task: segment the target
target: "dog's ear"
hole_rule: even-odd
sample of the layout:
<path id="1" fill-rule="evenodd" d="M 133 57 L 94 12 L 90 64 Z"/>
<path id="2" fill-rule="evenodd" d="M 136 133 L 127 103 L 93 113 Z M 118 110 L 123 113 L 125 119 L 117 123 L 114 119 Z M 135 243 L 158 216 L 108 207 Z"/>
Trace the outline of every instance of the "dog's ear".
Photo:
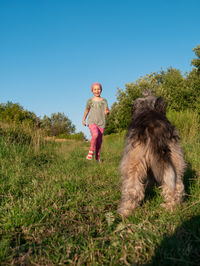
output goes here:
<path id="1" fill-rule="evenodd" d="M 154 107 L 156 111 L 165 115 L 166 115 L 167 104 L 163 98 L 161 97 L 157 98 L 157 99 L 155 103 Z"/>
<path id="2" fill-rule="evenodd" d="M 141 98 L 137 99 L 133 102 L 132 109 L 132 115 L 139 109 L 141 108 L 141 99 L 139 99 Z"/>
<path id="3" fill-rule="evenodd" d="M 132 109 L 131 110 L 132 114 L 134 114 L 136 110 L 136 102 L 134 101 L 132 105 Z"/>

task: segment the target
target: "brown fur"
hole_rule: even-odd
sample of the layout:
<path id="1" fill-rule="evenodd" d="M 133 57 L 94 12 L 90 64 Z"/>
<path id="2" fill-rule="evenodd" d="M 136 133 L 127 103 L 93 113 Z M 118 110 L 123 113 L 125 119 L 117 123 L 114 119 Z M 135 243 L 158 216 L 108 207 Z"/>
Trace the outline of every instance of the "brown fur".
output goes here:
<path id="1" fill-rule="evenodd" d="M 184 186 L 182 180 L 183 174 L 186 166 L 181 149 L 178 143 L 179 136 L 174 126 L 170 123 L 166 117 L 166 104 L 163 99 L 148 95 L 147 97 L 138 99 L 134 102 L 132 110 L 132 119 L 128 130 L 124 152 L 120 165 L 120 169 L 122 176 L 122 195 L 120 205 L 118 209 L 118 213 L 123 216 L 127 216 L 132 213 L 135 207 L 139 206 L 144 197 L 147 183 L 151 181 L 152 177 L 161 187 L 165 203 L 161 205 L 167 208 L 171 208 L 182 201 L 184 190 Z"/>

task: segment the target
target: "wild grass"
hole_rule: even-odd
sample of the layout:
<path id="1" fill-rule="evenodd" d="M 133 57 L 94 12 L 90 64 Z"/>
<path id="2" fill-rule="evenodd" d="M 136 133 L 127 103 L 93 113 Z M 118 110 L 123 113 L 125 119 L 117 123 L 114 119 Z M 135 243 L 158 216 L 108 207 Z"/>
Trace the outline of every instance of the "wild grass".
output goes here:
<path id="1" fill-rule="evenodd" d="M 89 147 L 89 143 L 80 141 L 70 141 L 59 143 L 52 142 L 40 143 L 38 150 L 33 142 L 23 143 L 10 140 L 9 136 L 2 134 L 0 140 L 0 238 L 0 265 L 7 265 L 159 265 L 199 265 L 200 257 L 200 168 L 199 158 L 200 150 L 200 140 L 198 115 L 191 113 L 169 113 L 168 117 L 177 127 L 181 136 L 181 143 L 188 166 L 184 178 L 186 193 L 184 204 L 172 212 L 168 212 L 160 206 L 163 200 L 159 192 L 159 188 L 155 188 L 152 192 L 148 192 L 142 205 L 128 218 L 124 220 L 116 213 L 120 198 L 120 175 L 118 169 L 124 145 L 124 134 L 117 134 L 104 137 L 102 149 L 102 164 L 85 160 Z"/>

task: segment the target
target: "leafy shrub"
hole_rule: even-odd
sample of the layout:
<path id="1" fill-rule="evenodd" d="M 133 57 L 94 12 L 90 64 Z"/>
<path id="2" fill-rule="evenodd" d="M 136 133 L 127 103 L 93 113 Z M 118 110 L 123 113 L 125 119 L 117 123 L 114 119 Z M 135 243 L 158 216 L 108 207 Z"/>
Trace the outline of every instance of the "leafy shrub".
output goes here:
<path id="1" fill-rule="evenodd" d="M 131 107 L 135 99 L 142 96 L 142 92 L 146 89 L 151 90 L 154 95 L 158 97 L 163 97 L 166 101 L 168 105 L 168 110 L 181 111 L 189 109 L 191 110 L 195 110 L 200 114 L 200 76 L 195 69 L 186 76 L 182 76 L 179 70 L 170 68 L 166 71 L 162 71 L 158 73 L 152 73 L 143 77 L 139 79 L 134 83 L 126 84 L 124 90 L 118 90 L 117 97 L 117 101 L 112 105 L 110 113 L 107 119 L 107 127 L 104 134 L 110 134 L 116 132 L 120 132 L 128 127 L 131 116 Z"/>
<path id="2" fill-rule="evenodd" d="M 64 134 L 60 134 L 57 136 L 56 137 L 60 139 L 68 139 L 81 140 L 85 140 L 86 138 L 83 132 L 78 132 L 80 133 L 77 133 L 69 135 Z"/>
<path id="3" fill-rule="evenodd" d="M 62 134 L 65 135 L 73 134 L 75 131 L 75 127 L 72 123 L 70 119 L 63 113 L 57 112 L 59 113 L 53 113 L 52 112 L 51 117 L 49 117 L 45 115 L 41 121 L 41 127 L 45 130 L 47 135 L 52 136 L 58 136 Z"/>
<path id="4" fill-rule="evenodd" d="M 11 123 L 20 124 L 26 121 L 26 123 L 33 125 L 35 125 L 39 123 L 39 118 L 32 112 L 25 110 L 24 109 L 21 105 L 17 103 L 13 103 L 8 101 L 6 104 L 2 103 L 0 105 L 0 121 L 4 122 L 5 123 Z"/>

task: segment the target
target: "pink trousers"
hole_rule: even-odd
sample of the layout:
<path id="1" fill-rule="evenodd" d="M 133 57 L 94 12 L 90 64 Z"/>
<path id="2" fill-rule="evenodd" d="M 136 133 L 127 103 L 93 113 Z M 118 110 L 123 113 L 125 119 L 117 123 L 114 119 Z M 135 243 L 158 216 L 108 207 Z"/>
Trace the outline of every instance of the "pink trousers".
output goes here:
<path id="1" fill-rule="evenodd" d="M 96 159 L 97 161 L 100 157 L 100 153 L 102 141 L 103 131 L 104 133 L 104 128 L 101 128 L 99 127 L 95 124 L 89 124 L 88 126 L 90 130 L 92 136 L 90 150 L 93 151 L 95 150 L 96 152 Z"/>

